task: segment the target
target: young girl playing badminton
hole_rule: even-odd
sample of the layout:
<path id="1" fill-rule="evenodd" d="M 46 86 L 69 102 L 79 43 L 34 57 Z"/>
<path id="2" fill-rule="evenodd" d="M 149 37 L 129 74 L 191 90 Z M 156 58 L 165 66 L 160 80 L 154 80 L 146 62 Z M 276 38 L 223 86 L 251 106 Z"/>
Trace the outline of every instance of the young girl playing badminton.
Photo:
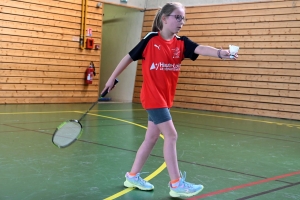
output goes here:
<path id="1" fill-rule="evenodd" d="M 131 62 L 142 59 L 142 64 L 143 82 L 140 97 L 142 105 L 148 114 L 148 126 L 144 140 L 137 152 L 131 171 L 126 173 L 124 185 L 127 187 L 136 187 L 142 190 L 153 190 L 154 186 L 140 177 L 140 172 L 158 139 L 161 132 L 164 136 L 164 142 L 163 153 L 170 179 L 169 187 L 171 197 L 189 197 L 198 194 L 203 188 L 203 186 L 190 183 L 185 181 L 186 174 L 181 174 L 178 166 L 176 146 L 177 137 L 177 132 L 174 126 L 169 109 L 172 107 L 174 97 L 181 63 L 184 58 L 188 58 L 194 60 L 200 55 L 230 59 L 230 55 L 228 50 L 217 49 L 209 46 L 198 45 L 186 37 L 180 37 L 176 35 L 180 30 L 185 22 L 185 7 L 180 3 L 174 2 L 168 3 L 161 8 L 157 13 L 153 23 L 152 32 L 148 33 L 119 63 L 107 82 L 103 91 L 108 88 L 110 90 L 113 88 L 115 79 Z M 231 59 L 235 59 L 239 56 L 235 55 Z"/>

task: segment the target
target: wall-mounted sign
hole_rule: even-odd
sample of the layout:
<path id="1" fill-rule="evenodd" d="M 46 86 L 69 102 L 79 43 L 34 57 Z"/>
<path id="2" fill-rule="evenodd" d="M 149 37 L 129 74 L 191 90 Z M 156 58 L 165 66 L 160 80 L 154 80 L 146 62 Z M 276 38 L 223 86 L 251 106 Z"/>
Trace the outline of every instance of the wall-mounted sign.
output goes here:
<path id="1" fill-rule="evenodd" d="M 72 41 L 78 41 L 79 43 L 80 39 L 78 36 L 73 36 L 72 39 Z"/>
<path id="2" fill-rule="evenodd" d="M 93 29 L 89 28 L 87 30 L 87 36 L 91 37 L 92 35 L 92 30 Z"/>

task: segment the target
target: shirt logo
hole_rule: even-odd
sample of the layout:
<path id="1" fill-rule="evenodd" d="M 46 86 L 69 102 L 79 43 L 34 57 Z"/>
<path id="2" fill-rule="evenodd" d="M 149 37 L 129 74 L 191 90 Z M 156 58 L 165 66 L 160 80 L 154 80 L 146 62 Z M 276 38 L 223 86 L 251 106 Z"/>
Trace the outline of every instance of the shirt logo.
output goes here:
<path id="1" fill-rule="evenodd" d="M 173 58 L 180 58 L 180 50 L 177 46 L 175 49 L 172 49 L 173 53 Z"/>
<path id="2" fill-rule="evenodd" d="M 152 63 L 151 67 L 150 65 L 150 70 L 154 70 L 169 71 L 180 71 L 181 64 L 179 63 L 180 64 L 175 64 L 159 62 L 160 63 Z"/>
<path id="3" fill-rule="evenodd" d="M 156 69 L 155 64 L 153 62 L 150 68 L 150 70 L 152 70 Z"/>
<path id="4" fill-rule="evenodd" d="M 155 47 L 159 49 L 157 50 L 160 50 L 160 45 L 158 45 L 154 44 Z"/>

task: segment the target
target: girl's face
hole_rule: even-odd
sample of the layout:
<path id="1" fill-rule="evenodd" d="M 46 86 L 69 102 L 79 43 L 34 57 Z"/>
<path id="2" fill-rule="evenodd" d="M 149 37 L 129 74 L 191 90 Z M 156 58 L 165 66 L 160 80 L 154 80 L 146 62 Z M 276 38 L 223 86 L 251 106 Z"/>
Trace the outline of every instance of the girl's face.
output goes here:
<path id="1" fill-rule="evenodd" d="M 177 8 L 169 15 L 163 17 L 163 30 L 167 30 L 171 32 L 172 34 L 176 34 L 180 31 L 182 27 L 185 22 L 185 12 L 184 8 Z"/>

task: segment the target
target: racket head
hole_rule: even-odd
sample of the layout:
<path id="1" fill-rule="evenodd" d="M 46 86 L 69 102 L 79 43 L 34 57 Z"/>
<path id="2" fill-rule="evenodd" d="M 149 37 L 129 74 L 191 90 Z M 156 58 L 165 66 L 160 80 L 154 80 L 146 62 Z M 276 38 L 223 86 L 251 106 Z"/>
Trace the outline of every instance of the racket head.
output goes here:
<path id="1" fill-rule="evenodd" d="M 56 129 L 52 137 L 52 141 L 54 145 L 60 148 L 64 148 L 67 147 L 76 141 L 82 135 L 83 129 L 81 123 L 77 120 L 68 120 L 59 125 Z"/>

